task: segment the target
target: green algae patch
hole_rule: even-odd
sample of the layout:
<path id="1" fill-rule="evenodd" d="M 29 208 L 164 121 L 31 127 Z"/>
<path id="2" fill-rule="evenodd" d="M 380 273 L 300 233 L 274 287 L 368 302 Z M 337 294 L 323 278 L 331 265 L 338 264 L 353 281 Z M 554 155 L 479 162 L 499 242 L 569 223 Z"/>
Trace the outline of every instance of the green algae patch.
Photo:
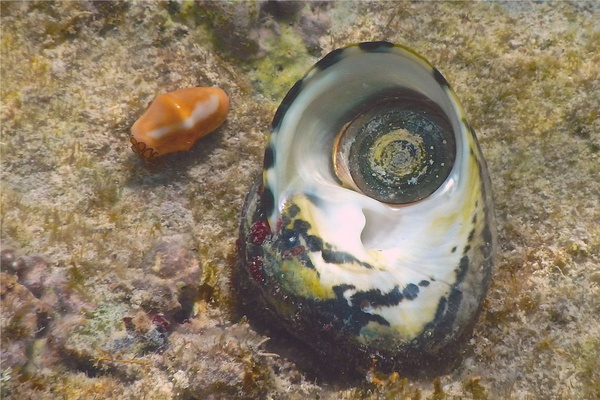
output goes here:
<path id="1" fill-rule="evenodd" d="M 281 101 L 287 92 L 308 70 L 317 59 L 309 55 L 299 35 L 289 26 L 281 26 L 281 35 L 271 37 L 265 44 L 267 51 L 267 56 L 259 60 L 253 64 L 252 79 L 258 90 L 267 98 L 276 101 Z"/>
<path id="2" fill-rule="evenodd" d="M 85 322 L 80 325 L 71 331 L 64 343 L 64 347 L 70 354 L 78 359 L 92 361 L 101 354 L 110 351 L 108 345 L 115 336 L 120 332 L 124 331 L 123 317 L 129 309 L 125 305 L 119 304 L 105 304 L 99 306 L 92 311 L 87 313 Z"/>
<path id="3" fill-rule="evenodd" d="M 584 341 L 579 352 L 580 354 L 575 358 L 579 374 L 583 381 L 583 394 L 585 398 L 600 398 L 600 371 L 598 368 L 598 360 L 600 360 L 600 338 L 591 338 L 585 341 Z"/>

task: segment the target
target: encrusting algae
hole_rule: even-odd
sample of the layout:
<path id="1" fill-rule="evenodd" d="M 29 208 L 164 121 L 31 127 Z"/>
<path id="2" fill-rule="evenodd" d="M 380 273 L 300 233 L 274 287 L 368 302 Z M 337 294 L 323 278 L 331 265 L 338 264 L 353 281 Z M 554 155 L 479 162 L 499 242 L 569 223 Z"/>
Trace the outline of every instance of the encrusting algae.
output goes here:
<path id="1" fill-rule="evenodd" d="M 222 89 L 215 87 L 195 87 L 181 89 L 160 95 L 152 102 L 146 111 L 132 126 L 130 141 L 132 145 L 132 150 L 148 160 L 170 153 L 187 151 L 201 138 L 212 132 L 222 125 L 226 118 L 229 110 L 229 99 L 227 95 Z"/>

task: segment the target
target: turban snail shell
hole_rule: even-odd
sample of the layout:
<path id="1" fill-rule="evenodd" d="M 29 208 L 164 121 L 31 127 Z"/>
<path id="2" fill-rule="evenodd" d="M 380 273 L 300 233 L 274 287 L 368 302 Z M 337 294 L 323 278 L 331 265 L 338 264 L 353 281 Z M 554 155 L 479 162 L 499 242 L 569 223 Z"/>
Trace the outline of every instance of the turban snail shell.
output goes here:
<path id="1" fill-rule="evenodd" d="M 247 304 L 258 301 L 270 317 L 330 360 L 367 360 L 377 358 L 390 365 L 406 365 L 444 358 L 460 339 L 468 337 L 490 284 L 496 244 L 496 231 L 490 181 L 479 145 L 453 90 L 437 69 L 410 49 L 386 42 L 367 42 L 336 50 L 321 59 L 288 93 L 276 112 L 264 159 L 264 171 L 247 196 L 241 220 L 239 248 L 241 256 L 238 282 Z"/>

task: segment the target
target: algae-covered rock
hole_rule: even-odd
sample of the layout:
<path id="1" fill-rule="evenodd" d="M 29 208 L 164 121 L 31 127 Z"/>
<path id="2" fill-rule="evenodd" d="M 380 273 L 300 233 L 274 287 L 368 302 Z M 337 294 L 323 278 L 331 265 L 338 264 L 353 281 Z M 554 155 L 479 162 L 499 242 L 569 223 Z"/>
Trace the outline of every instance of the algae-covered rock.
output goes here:
<path id="1" fill-rule="evenodd" d="M 68 399 L 279 398 L 470 398 L 598 398 L 599 391 L 598 351 L 600 296 L 598 273 L 600 242 L 598 165 L 600 154 L 600 47 L 598 2 L 391 2 L 133 2 L 1 2 L 0 81 L 0 240 L 2 244 L 2 398 Z M 383 39 L 411 47 L 431 61 L 453 85 L 480 140 L 492 179 L 500 237 L 500 252 L 492 286 L 471 340 L 458 367 L 442 377 L 382 374 L 374 364 L 360 379 L 328 381 L 303 362 L 303 348 L 271 327 L 237 321 L 230 283 L 240 211 L 246 191 L 261 169 L 266 140 L 275 109 L 287 91 L 322 55 L 351 43 Z M 157 94 L 195 86 L 220 86 L 231 98 L 231 111 L 224 125 L 185 153 L 166 156 L 159 165 L 147 165 L 129 149 L 129 128 Z"/>
<path id="2" fill-rule="evenodd" d="M 206 16 L 212 31 L 213 39 L 218 48 L 237 58 L 245 60 L 259 57 L 265 49 L 261 49 L 259 27 L 261 26 L 260 15 L 260 2 L 224 2 L 202 1 L 199 5 Z"/>
<path id="3" fill-rule="evenodd" d="M 1 358 L 2 368 L 8 371 L 12 369 L 18 370 L 26 365 L 29 360 L 28 354 L 38 331 L 46 325 L 50 310 L 48 306 L 39 300 L 24 286 L 18 283 L 16 276 L 2 272 L 0 278 L 0 306 L 2 310 L 1 329 L 2 333 L 1 350 Z"/>
<path id="4" fill-rule="evenodd" d="M 170 336 L 170 348 L 165 354 L 163 363 L 168 370 L 175 371 L 174 380 L 174 388 L 178 398 L 229 398 L 234 399 L 263 398 L 269 391 L 273 384 L 270 367 L 266 355 L 260 354 L 261 338 L 257 335 L 250 332 L 247 325 L 217 326 L 196 330 L 193 322 L 188 326 L 183 326 Z"/>

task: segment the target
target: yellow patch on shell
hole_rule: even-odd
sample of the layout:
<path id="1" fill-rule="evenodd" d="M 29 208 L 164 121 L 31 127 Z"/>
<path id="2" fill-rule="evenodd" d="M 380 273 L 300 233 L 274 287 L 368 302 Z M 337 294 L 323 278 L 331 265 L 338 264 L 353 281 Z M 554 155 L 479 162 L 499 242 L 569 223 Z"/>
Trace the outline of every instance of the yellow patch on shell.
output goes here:
<path id="1" fill-rule="evenodd" d="M 305 298 L 316 299 L 321 301 L 335 299 L 335 294 L 332 288 L 324 285 L 320 282 L 318 273 L 314 270 L 308 268 L 295 258 L 283 259 L 281 267 L 282 275 L 280 280 L 283 286 L 292 293 Z"/>
<path id="2" fill-rule="evenodd" d="M 229 110 L 229 99 L 227 95 L 222 89 L 215 87 L 194 87 L 181 89 L 157 96 L 142 116 L 132 125 L 130 141 L 132 145 L 132 150 L 146 159 L 152 159 L 170 153 L 189 150 L 198 140 L 215 130 L 225 121 Z"/>

